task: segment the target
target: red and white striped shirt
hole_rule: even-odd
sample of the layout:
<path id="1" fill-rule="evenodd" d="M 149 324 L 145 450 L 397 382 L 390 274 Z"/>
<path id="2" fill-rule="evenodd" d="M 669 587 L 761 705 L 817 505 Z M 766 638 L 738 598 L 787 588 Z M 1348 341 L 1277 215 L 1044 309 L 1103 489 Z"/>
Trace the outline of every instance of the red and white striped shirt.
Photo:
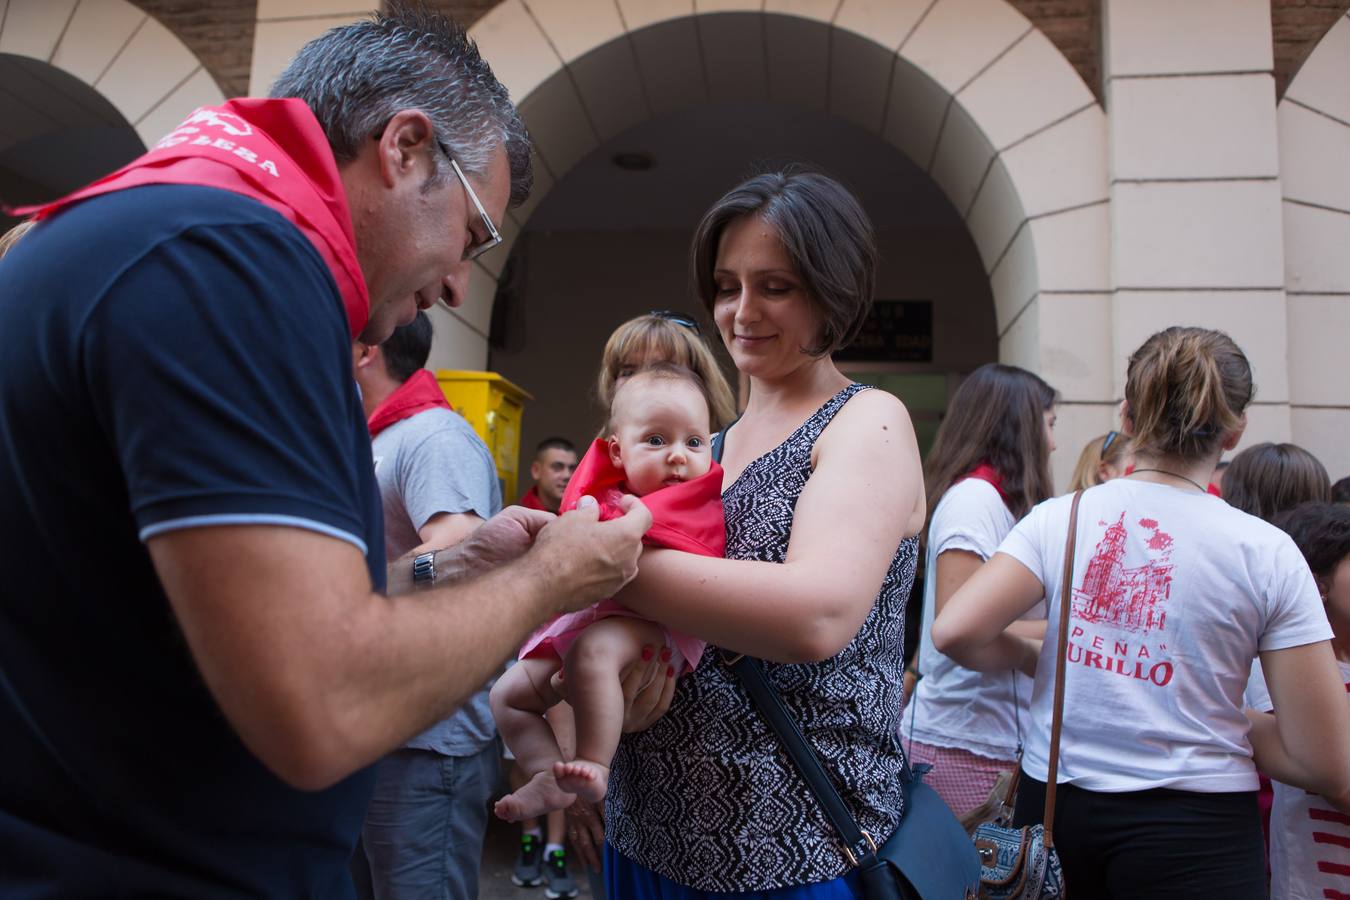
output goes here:
<path id="1" fill-rule="evenodd" d="M 1273 782 L 1274 797 L 1270 823 L 1271 897 L 1281 900 L 1350 900 L 1350 815 L 1336 811 L 1323 797 L 1277 782 Z M 1248 689 L 1248 702 L 1256 709 L 1270 710 L 1268 694 L 1263 697 L 1265 686 L 1258 667 Z M 1340 663 L 1340 668 L 1350 703 L 1350 664 Z"/>

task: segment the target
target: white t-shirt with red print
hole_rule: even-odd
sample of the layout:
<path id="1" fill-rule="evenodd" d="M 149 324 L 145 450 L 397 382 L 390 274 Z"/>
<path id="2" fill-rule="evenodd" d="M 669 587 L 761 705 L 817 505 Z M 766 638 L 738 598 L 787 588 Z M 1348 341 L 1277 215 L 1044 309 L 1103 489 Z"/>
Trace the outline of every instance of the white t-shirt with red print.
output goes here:
<path id="1" fill-rule="evenodd" d="M 966 478 L 954 484 L 942 496 L 930 520 L 926 557 L 926 568 L 918 665 L 922 674 L 902 723 L 902 732 L 921 742 L 937 747 L 962 749 L 989 758 L 1009 761 L 1016 760 L 1019 716 L 1023 734 L 1029 726 L 1027 712 L 1032 692 L 1032 679 L 1014 671 L 984 673 L 964 668 L 936 650 L 931 637 L 935 606 L 936 560 L 941 553 L 952 550 L 967 551 L 987 561 L 1016 522 L 993 483 L 979 478 Z M 1044 618 L 1043 603 L 1023 618 Z"/>
<path id="2" fill-rule="evenodd" d="M 1067 654 L 1063 734 L 1058 781 L 1101 792 L 1136 791 L 1163 787 L 1200 792 L 1254 791 L 1258 787 L 1241 700 L 1257 650 L 1276 650 L 1330 639 L 1333 635 L 1311 573 L 1293 541 L 1277 528 L 1233 508 L 1216 496 L 1122 477 L 1085 491 L 1080 505 Z M 1072 495 L 1041 503 L 1015 527 L 999 549 L 1025 565 L 1045 585 L 1051 624 L 1039 658 L 1023 767 L 1034 779 L 1047 777 L 1063 555 Z"/>
<path id="3" fill-rule="evenodd" d="M 1270 845 L 1271 897 L 1283 900 L 1321 900 L 1350 897 L 1350 817 L 1336 810 L 1321 796 L 1272 780 L 1273 800 L 1270 822 Z M 1264 712 L 1274 711 L 1259 662 L 1253 666 L 1246 694 L 1247 705 Z M 1340 673 L 1350 702 L 1350 663 L 1339 662 Z"/>

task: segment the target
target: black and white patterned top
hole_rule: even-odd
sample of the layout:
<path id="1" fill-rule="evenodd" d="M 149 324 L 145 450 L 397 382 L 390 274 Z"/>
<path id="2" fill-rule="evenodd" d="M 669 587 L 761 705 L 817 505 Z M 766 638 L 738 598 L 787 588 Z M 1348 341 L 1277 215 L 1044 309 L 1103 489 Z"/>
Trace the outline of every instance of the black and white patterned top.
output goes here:
<path id="1" fill-rule="evenodd" d="M 623 855 L 677 882 L 700 890 L 742 892 L 821 882 L 847 873 L 849 866 L 836 835 L 781 746 L 713 646 L 693 674 L 680 680 L 670 711 L 645 732 L 624 737 L 613 763 L 606 808 L 608 841 Z M 764 664 L 765 671 L 834 781 L 859 826 L 882 842 L 897 826 L 901 813 L 899 720 L 902 702 L 904 611 L 915 571 L 917 537 L 900 543 L 872 609 L 854 640 L 833 658 L 813 664 Z M 779 446 L 752 462 L 724 494 L 728 558 L 784 562 L 797 500 L 811 474 L 812 445 L 845 402 L 866 386 L 853 383 L 834 396 Z"/>

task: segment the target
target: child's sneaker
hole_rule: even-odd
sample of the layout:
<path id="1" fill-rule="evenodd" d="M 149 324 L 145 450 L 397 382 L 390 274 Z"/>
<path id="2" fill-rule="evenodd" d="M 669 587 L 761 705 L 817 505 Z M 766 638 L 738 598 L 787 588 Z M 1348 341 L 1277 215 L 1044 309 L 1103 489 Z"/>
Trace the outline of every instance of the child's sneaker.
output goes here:
<path id="1" fill-rule="evenodd" d="M 553 850 L 548 854 L 544 868 L 547 884 L 545 895 L 550 900 L 558 900 L 558 898 L 574 898 L 578 896 L 579 890 L 575 881 L 567 869 L 565 852 L 561 850 Z"/>
<path id="2" fill-rule="evenodd" d="M 514 885 L 524 887 L 534 887 L 539 885 L 544 879 L 541 865 L 542 847 L 541 837 L 526 833 L 521 835 L 521 848 L 520 853 L 514 865 L 511 880 Z"/>

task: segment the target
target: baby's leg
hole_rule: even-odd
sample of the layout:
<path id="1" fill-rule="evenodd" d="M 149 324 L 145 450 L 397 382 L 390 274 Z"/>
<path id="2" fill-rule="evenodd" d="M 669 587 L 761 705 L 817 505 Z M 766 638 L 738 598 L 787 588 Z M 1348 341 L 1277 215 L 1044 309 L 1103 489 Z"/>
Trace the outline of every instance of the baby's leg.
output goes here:
<path id="1" fill-rule="evenodd" d="M 576 758 L 571 762 L 557 762 L 553 767 L 559 788 L 597 803 L 605 796 L 610 765 L 621 735 L 624 709 L 621 681 L 630 666 L 640 663 L 643 645 L 663 646 L 665 638 L 659 625 L 640 619 L 616 615 L 592 624 L 574 642 L 564 662 L 568 699 L 575 712 L 577 744 Z"/>
<path id="2" fill-rule="evenodd" d="M 559 789 L 551 766 L 564 759 L 552 730 L 542 714 L 561 699 L 549 687 L 550 679 L 561 663 L 556 659 L 528 658 L 508 669 L 492 688 L 490 700 L 497 727 L 521 768 L 531 778 L 526 784 L 501 799 L 494 808 L 498 816 L 509 821 L 538 817 L 556 809 L 562 809 L 574 802 L 575 796 Z"/>

